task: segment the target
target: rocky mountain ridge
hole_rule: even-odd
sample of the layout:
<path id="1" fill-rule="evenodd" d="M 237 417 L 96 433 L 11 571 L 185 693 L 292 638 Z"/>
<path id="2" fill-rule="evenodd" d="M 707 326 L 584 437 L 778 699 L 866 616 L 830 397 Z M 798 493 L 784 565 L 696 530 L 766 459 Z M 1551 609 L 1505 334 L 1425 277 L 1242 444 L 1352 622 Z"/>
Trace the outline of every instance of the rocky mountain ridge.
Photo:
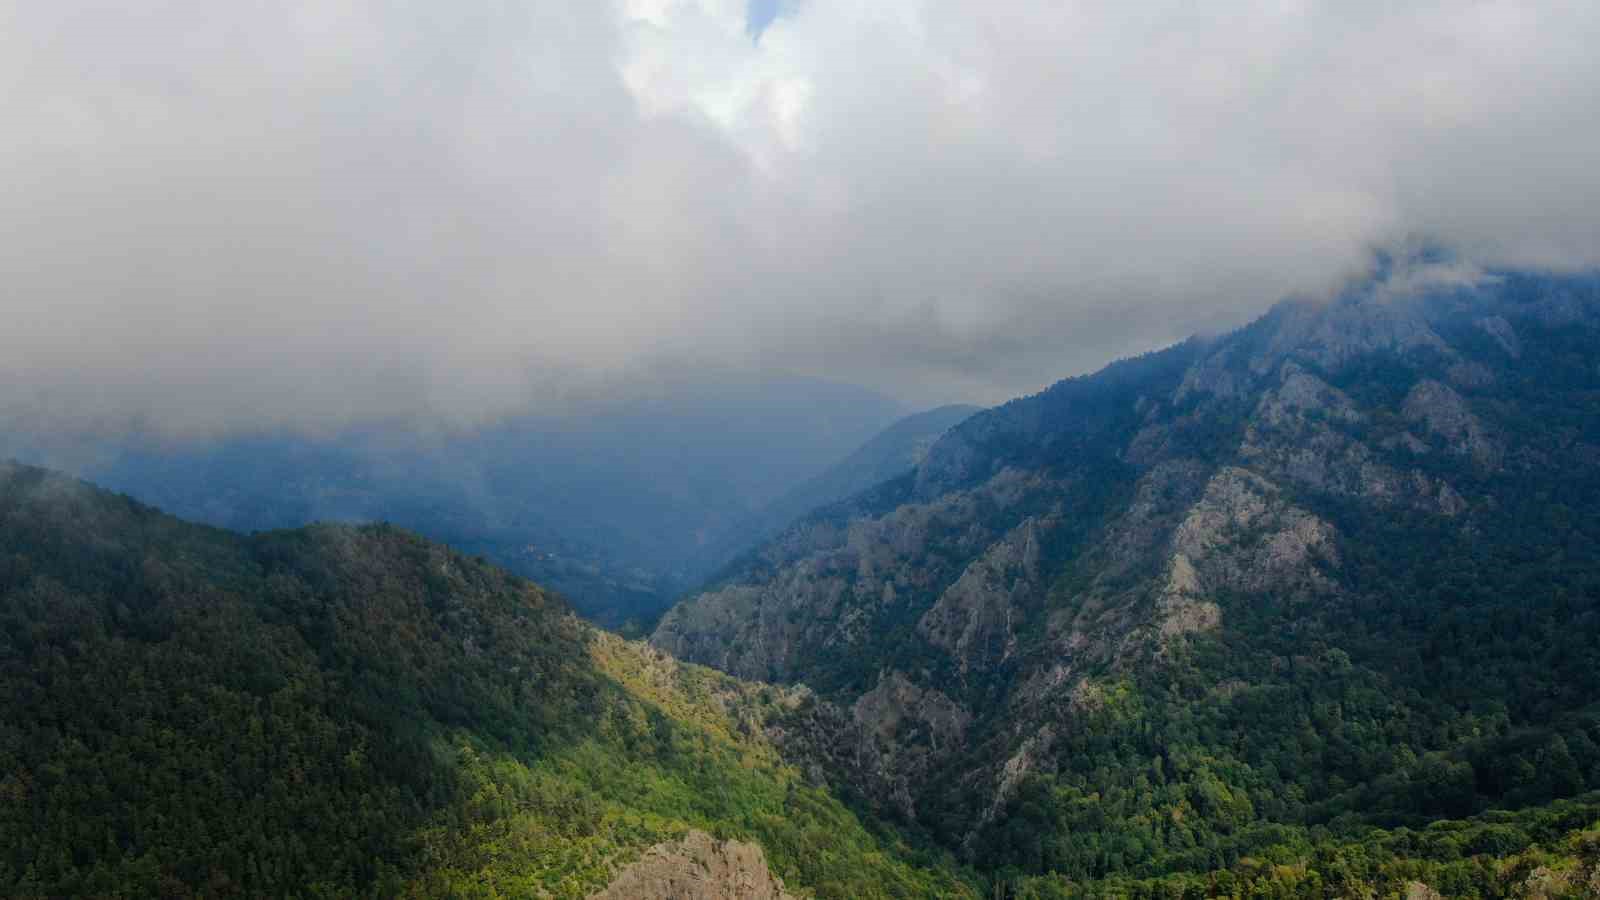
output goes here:
<path id="1" fill-rule="evenodd" d="M 651 639 L 665 651 L 745 677 L 806 682 L 823 698 L 789 740 L 876 806 L 971 848 L 1004 820 L 1029 778 L 1062 776 L 1075 740 L 1137 692 L 1220 646 L 1235 646 L 1250 663 L 1202 662 L 1209 686 L 1185 684 L 1221 716 L 1251 693 L 1279 691 L 1289 660 L 1239 636 L 1270 621 L 1293 635 L 1296 653 L 1357 654 L 1363 608 L 1398 616 L 1396 596 L 1440 575 L 1433 560 L 1381 558 L 1387 545 L 1425 538 L 1468 561 L 1486 542 L 1515 544 L 1516 517 L 1562 515 L 1555 507 L 1593 502 L 1600 448 L 1600 291 L 1594 278 L 1475 272 L 1441 261 L 1398 264 L 1328 302 L 1288 301 L 1234 335 L 1181 344 L 976 415 L 936 442 L 915 472 L 797 525 L 765 546 L 734 577 L 669 611 Z M 1527 583 L 1543 604 L 1581 581 L 1555 563 Z M 1393 661 L 1373 659 L 1361 671 L 1399 691 Z M 1593 596 L 1583 593 L 1579 626 L 1594 630 Z M 1328 802 L 1353 788 L 1332 781 L 1316 788 Z M 1590 557 L 1592 535 L 1584 531 L 1573 559 Z M 1254 665 L 1269 672 L 1254 681 L 1237 676 Z M 1431 745 L 1442 754 L 1461 744 L 1445 738 Z M 823 748 L 815 731 L 850 749 Z"/>
<path id="2" fill-rule="evenodd" d="M 12 896 L 231 895 L 521 896 L 794 894 L 823 897 L 1580 896 L 1600 881 L 1600 399 L 1595 281 L 1507 275 L 1416 292 L 1380 280 L 1326 305 L 1289 304 L 1242 332 L 1129 361 L 963 422 L 908 473 L 798 523 L 674 618 L 657 643 L 786 685 L 745 682 L 583 625 L 557 597 L 473 558 L 389 526 L 329 526 L 248 536 L 187 524 L 136 502 L 38 469 L 0 464 L 0 891 Z"/>

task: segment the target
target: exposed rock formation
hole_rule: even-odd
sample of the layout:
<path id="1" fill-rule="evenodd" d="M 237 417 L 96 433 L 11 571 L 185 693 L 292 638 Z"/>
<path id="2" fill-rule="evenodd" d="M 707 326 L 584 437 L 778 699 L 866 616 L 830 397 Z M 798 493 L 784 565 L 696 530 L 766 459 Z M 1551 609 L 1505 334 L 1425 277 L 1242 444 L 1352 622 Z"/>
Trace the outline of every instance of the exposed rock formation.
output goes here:
<path id="1" fill-rule="evenodd" d="M 978 414 L 946 433 L 913 474 L 793 527 L 719 587 L 684 602 L 663 619 L 651 641 L 672 653 L 748 676 L 805 681 L 817 690 L 810 733 L 790 727 L 777 740 L 883 808 L 914 816 L 946 775 L 971 796 L 967 817 L 981 826 L 1033 771 L 1049 775 L 1077 725 L 1107 706 L 1101 686 L 1183 657 L 1185 645 L 1229 640 L 1231 621 L 1349 609 L 1372 572 L 1371 523 L 1401 521 L 1468 537 L 1501 501 L 1494 493 L 1517 468 L 1593 465 L 1600 453 L 1575 430 L 1528 448 L 1514 402 L 1552 329 L 1600 319 L 1594 296 L 1513 300 L 1476 287 L 1496 283 L 1478 273 L 1426 268 L 1325 302 L 1289 301 L 1234 335 L 1182 344 Z"/>
<path id="2" fill-rule="evenodd" d="M 1007 661 L 1017 647 L 1014 627 L 1019 595 L 1036 592 L 1040 589 L 1039 559 L 1040 555 L 1039 532 L 1043 526 L 1031 516 L 969 565 L 958 580 L 941 594 L 940 599 L 920 619 L 917 630 L 933 644 L 947 650 L 957 659 L 962 673 L 976 667 L 988 667 Z"/>
<path id="3" fill-rule="evenodd" d="M 931 547 L 946 548 L 951 556 L 968 557 L 985 549 L 1001 534 L 979 522 L 986 511 L 1014 509 L 1024 497 L 1048 489 L 1041 479 L 1016 470 L 1003 470 L 976 488 L 945 495 L 929 503 L 904 505 L 879 518 L 858 518 L 843 525 L 828 521 L 810 522 L 786 534 L 768 548 L 760 564 L 774 569 L 772 578 L 761 583 L 737 582 L 709 592 L 693 603 L 681 604 L 665 615 L 650 641 L 675 656 L 715 666 L 743 678 L 782 680 L 792 677 L 796 652 L 836 651 L 857 644 L 876 617 L 902 603 L 900 598 L 943 589 L 961 575 L 961 568 L 926 564 Z M 975 572 L 966 599 L 952 602 L 971 604 L 984 594 L 982 570 Z M 991 636 L 989 624 L 976 624 L 968 643 Z M 1025 537 L 1016 552 L 1026 555 Z M 958 641 L 964 625 L 950 639 Z"/>
<path id="4" fill-rule="evenodd" d="M 1204 496 L 1191 510 L 1173 536 L 1173 554 L 1165 593 L 1192 597 L 1221 589 L 1244 591 L 1274 590 L 1283 593 L 1331 588 L 1315 563 L 1337 563 L 1332 526 L 1283 500 L 1279 489 L 1262 477 L 1241 468 L 1229 467 L 1217 473 L 1208 484 Z"/>
<path id="5" fill-rule="evenodd" d="M 641 858 L 624 868 L 605 889 L 590 895 L 591 900 L 799 900 L 796 896 L 785 891 L 781 881 L 770 872 L 764 852 L 759 845 L 730 840 L 720 841 L 701 831 L 694 830 L 680 840 L 654 845 Z"/>
<path id="6" fill-rule="evenodd" d="M 1443 895 L 1424 883 L 1413 881 L 1406 884 L 1405 900 L 1444 900 Z"/>
<path id="7" fill-rule="evenodd" d="M 1348 396 L 1290 362 L 1283 365 L 1280 388 L 1265 390 L 1247 427 L 1240 453 L 1257 469 L 1283 482 L 1296 484 L 1318 491 L 1356 497 L 1381 505 L 1401 505 L 1446 515 L 1455 515 L 1465 506 L 1451 485 L 1414 470 L 1406 472 L 1394 451 L 1404 451 L 1403 456 L 1421 456 L 1431 451 L 1429 445 L 1410 432 L 1387 435 L 1376 449 L 1357 436 L 1370 418 L 1358 410 Z M 1425 425 L 1426 417 L 1419 412 L 1411 421 Z M 1446 392 L 1450 388 L 1431 382 Z M 1426 399 L 1417 408 L 1430 405 Z"/>
<path id="8" fill-rule="evenodd" d="M 899 672 L 892 672 L 881 678 L 877 687 L 861 696 L 852 707 L 852 715 L 868 734 L 875 736 L 887 744 L 920 742 L 910 732 L 919 731 L 936 752 L 959 747 L 972 717 L 968 712 L 937 690 L 919 688 Z"/>
<path id="9" fill-rule="evenodd" d="M 1414 387 L 1406 397 L 1402 410 L 1403 415 L 1410 421 L 1423 425 L 1431 432 L 1448 442 L 1452 450 L 1468 455 L 1479 465 L 1485 468 L 1493 468 L 1499 465 L 1503 454 L 1498 442 L 1492 439 L 1482 421 L 1471 412 L 1463 398 L 1447 385 L 1431 380 L 1423 380 Z"/>

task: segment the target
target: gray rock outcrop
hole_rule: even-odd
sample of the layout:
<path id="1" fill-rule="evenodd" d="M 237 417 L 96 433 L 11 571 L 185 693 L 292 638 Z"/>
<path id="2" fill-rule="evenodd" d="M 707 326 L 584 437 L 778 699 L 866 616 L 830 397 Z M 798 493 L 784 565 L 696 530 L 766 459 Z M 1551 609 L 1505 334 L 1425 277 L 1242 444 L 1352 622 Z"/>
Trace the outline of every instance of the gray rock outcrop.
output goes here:
<path id="1" fill-rule="evenodd" d="M 603 890 L 590 895 L 590 900 L 800 900 L 784 889 L 782 882 L 771 873 L 760 845 L 730 840 L 719 841 L 704 832 L 695 830 L 676 841 L 662 843 L 649 848 L 642 857 L 621 870 Z"/>

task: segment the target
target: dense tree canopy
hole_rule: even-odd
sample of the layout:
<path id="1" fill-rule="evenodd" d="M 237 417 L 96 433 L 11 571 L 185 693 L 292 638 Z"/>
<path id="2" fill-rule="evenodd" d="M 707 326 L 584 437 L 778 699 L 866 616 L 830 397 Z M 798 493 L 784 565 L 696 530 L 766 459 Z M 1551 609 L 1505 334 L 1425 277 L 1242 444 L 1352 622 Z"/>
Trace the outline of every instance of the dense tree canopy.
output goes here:
<path id="1" fill-rule="evenodd" d="M 323 527 L 244 538 L 182 523 L 139 504 L 42 471 L 11 466 L 0 469 L 0 892 L 9 895 L 287 895 L 580 896 L 599 886 L 629 853 L 692 828 L 760 840 L 781 877 L 820 896 L 922 896 L 965 891 L 952 877 L 910 864 L 906 847 L 869 831 L 835 800 L 782 765 L 758 734 L 765 708 L 783 699 L 703 670 L 683 667 L 584 626 L 558 600 L 525 582 L 392 527 Z"/>

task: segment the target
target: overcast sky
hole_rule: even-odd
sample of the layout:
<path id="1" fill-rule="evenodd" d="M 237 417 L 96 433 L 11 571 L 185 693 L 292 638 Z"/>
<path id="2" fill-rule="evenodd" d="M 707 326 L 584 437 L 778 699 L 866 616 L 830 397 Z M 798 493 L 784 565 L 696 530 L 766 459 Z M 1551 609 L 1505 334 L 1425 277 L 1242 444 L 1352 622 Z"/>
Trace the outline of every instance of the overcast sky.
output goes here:
<path id="1" fill-rule="evenodd" d="M 666 365 L 822 375 L 872 386 L 908 403 L 1001 400 L 1127 354 L 1244 320 L 1288 292 L 1316 293 L 1362 269 L 1371 245 L 1423 234 L 1488 265 L 1592 266 L 1600 255 L 1600 4 L 1589 2 L 1080 2 L 889 0 L 594 0 L 338 2 L 0 0 L 0 409 L 94 415 L 131 412 L 180 430 L 411 414 L 492 415 Z"/>

